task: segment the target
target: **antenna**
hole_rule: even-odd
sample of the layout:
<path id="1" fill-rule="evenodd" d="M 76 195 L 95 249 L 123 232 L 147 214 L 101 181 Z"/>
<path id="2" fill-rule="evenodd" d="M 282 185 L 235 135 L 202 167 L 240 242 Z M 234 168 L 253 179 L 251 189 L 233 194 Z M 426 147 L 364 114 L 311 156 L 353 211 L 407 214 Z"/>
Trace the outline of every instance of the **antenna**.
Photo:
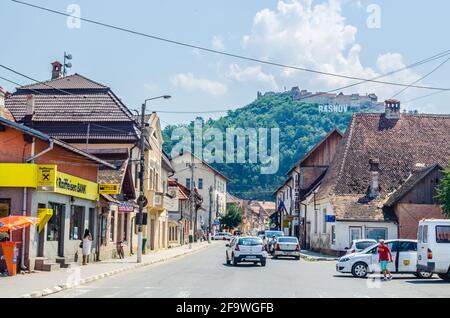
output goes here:
<path id="1" fill-rule="evenodd" d="M 64 57 L 63 72 L 63 76 L 66 76 L 67 72 L 67 68 L 72 68 L 72 63 L 68 62 L 65 61 L 68 60 L 72 60 L 72 55 L 70 54 L 66 54 L 68 53 L 64 52 Z"/>

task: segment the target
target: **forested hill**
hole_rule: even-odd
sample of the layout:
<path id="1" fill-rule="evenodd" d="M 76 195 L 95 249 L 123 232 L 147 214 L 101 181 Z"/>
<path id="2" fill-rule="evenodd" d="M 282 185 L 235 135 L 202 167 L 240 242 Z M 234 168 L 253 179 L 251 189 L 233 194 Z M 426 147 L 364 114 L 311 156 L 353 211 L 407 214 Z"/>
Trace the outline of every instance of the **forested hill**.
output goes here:
<path id="1" fill-rule="evenodd" d="M 209 119 L 204 121 L 204 130 L 211 127 L 218 128 L 225 134 L 226 128 L 280 128 L 280 160 L 278 173 L 266 175 L 260 173 L 260 163 L 254 164 L 222 164 L 212 163 L 214 167 L 225 174 L 230 180 L 228 188 L 231 193 L 241 198 L 250 199 L 273 200 L 272 194 L 275 189 L 284 182 L 287 172 L 293 165 L 298 160 L 330 131 L 335 127 L 344 132 L 351 119 L 352 112 L 340 113 L 327 113 L 319 112 L 318 105 L 305 104 L 301 101 L 293 100 L 289 93 L 278 93 L 278 94 L 262 96 L 247 106 L 230 112 L 225 116 L 216 120 Z M 172 131 L 180 125 L 166 126 L 163 132 L 165 142 L 164 147 L 169 155 L 174 143 L 171 139 Z M 194 121 L 184 126 L 193 132 Z"/>

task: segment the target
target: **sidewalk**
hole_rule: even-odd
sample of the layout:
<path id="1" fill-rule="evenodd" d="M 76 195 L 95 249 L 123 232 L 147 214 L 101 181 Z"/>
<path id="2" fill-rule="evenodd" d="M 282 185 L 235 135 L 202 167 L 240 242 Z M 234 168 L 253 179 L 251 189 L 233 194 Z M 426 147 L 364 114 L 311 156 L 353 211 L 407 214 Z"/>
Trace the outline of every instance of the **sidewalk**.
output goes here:
<path id="1" fill-rule="evenodd" d="M 84 266 L 76 266 L 69 269 L 63 269 L 51 272 L 44 272 L 36 271 L 30 274 L 20 275 L 13 277 L 0 277 L 0 298 L 34 297 L 40 297 L 51 294 L 80 285 L 141 267 L 165 261 L 185 255 L 194 253 L 200 250 L 216 245 L 215 240 L 210 244 L 204 242 L 192 244 L 192 249 L 187 245 L 151 253 L 144 255 L 140 264 L 136 263 L 136 255 L 122 259 L 112 259 L 94 263 Z"/>
<path id="2" fill-rule="evenodd" d="M 339 259 L 340 258 L 336 257 L 319 253 L 307 250 L 302 250 L 300 254 L 301 256 L 301 258 L 311 261 L 335 261 Z"/>

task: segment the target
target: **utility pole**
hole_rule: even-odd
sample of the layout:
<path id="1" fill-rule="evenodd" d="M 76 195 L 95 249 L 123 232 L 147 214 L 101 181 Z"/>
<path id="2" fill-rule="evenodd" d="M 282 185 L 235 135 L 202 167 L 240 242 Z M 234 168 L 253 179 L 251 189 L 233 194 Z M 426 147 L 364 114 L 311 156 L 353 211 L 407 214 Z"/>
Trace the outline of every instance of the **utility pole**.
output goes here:
<path id="1" fill-rule="evenodd" d="M 138 264 L 142 262 L 142 244 L 143 240 L 142 227 L 143 216 L 144 198 L 144 181 L 145 159 L 145 130 L 146 132 L 145 123 L 145 111 L 146 105 L 145 101 L 142 105 L 141 114 L 141 125 L 140 148 L 140 160 L 139 183 L 139 191 L 140 193 L 138 201 L 139 207 L 139 211 L 137 220 L 138 228 L 138 241 L 137 260 Z"/>
<path id="2" fill-rule="evenodd" d="M 162 96 L 146 99 L 142 105 L 141 111 L 141 115 L 140 122 L 141 120 L 140 129 L 140 161 L 139 184 L 139 199 L 138 197 L 139 212 L 137 216 L 138 233 L 137 260 L 138 263 L 142 263 L 143 235 L 142 231 L 143 229 L 142 225 L 143 221 L 143 209 L 147 204 L 147 200 L 144 194 L 144 182 L 145 160 L 145 142 L 146 130 L 145 119 L 146 103 L 151 100 L 159 99 L 160 98 L 169 99 L 172 97 L 169 95 Z"/>
<path id="3" fill-rule="evenodd" d="M 192 242 L 194 241 L 195 233 L 195 229 L 194 223 L 196 226 L 196 222 L 193 222 L 193 218 L 195 211 L 195 207 L 194 178 L 194 157 L 192 153 L 191 154 L 191 161 L 189 165 L 191 172 L 190 193 L 190 204 L 191 202 L 190 211 L 190 223 L 189 244 L 189 248 L 192 248 Z"/>
<path id="4" fill-rule="evenodd" d="M 208 243 L 211 243 L 211 236 L 210 238 L 212 231 L 212 200 L 213 188 L 211 185 L 209 188 L 209 203 L 210 201 L 209 208 L 209 218 L 208 235 Z"/>

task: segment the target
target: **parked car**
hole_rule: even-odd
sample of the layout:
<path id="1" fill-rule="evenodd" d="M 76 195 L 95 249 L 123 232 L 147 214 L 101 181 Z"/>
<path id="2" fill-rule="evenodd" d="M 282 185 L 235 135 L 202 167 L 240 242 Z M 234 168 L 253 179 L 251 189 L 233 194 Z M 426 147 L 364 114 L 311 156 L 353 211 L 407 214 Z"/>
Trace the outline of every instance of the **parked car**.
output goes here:
<path id="1" fill-rule="evenodd" d="M 346 254 L 351 254 L 360 252 L 368 247 L 372 246 L 375 244 L 377 244 L 377 241 L 373 239 L 360 239 L 358 240 L 353 240 L 351 243 L 350 248 L 346 248 L 347 251 Z"/>
<path id="2" fill-rule="evenodd" d="M 301 259 L 300 258 L 300 245 L 298 239 L 295 237 L 279 236 L 281 237 L 278 237 L 276 242 L 273 254 L 273 258 L 283 257 L 287 256 L 288 257 L 293 257 L 297 260 Z"/>
<path id="3" fill-rule="evenodd" d="M 217 233 L 211 237 L 214 240 L 231 240 L 232 236 L 230 233 L 226 232 L 219 232 Z"/>
<path id="4" fill-rule="evenodd" d="M 433 274 L 427 271 L 417 270 L 416 266 L 417 260 L 417 240 L 400 240 L 389 240 L 384 241 L 391 251 L 393 259 L 393 262 L 388 264 L 388 269 L 393 273 L 399 273 L 403 274 L 410 273 L 419 278 L 430 278 Z M 338 261 L 336 265 L 336 270 L 341 273 L 350 273 L 355 277 L 362 278 L 366 277 L 369 273 L 380 272 L 380 268 L 378 254 L 378 244 L 376 244 L 367 248 L 361 252 L 343 256 Z"/>
<path id="5" fill-rule="evenodd" d="M 272 239 L 274 235 L 275 237 L 275 241 L 278 237 L 283 236 L 284 236 L 284 233 L 281 231 L 265 231 L 266 243 L 266 248 L 269 253 L 273 253 L 273 248 L 275 243 Z"/>
<path id="6" fill-rule="evenodd" d="M 419 222 L 418 235 L 418 248 L 417 269 L 421 271 L 429 271 L 437 274 L 442 279 L 446 281 L 450 281 L 450 220 L 429 219 L 431 220 L 423 220 Z"/>
<path id="7" fill-rule="evenodd" d="M 261 238 L 257 237 L 236 237 L 227 245 L 226 256 L 226 264 L 233 264 L 235 267 L 238 263 L 245 262 L 252 262 L 255 264 L 261 263 L 261 266 L 266 266 L 267 254 Z"/>

